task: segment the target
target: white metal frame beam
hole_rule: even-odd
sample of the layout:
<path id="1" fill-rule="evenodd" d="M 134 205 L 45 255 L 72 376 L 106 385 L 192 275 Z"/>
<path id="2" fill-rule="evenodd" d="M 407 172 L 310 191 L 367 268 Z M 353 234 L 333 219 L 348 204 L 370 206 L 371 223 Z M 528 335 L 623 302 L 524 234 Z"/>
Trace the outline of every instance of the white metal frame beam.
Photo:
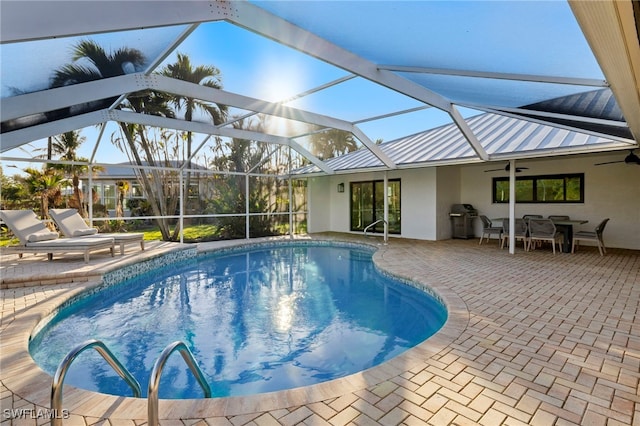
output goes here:
<path id="1" fill-rule="evenodd" d="M 257 132 L 226 127 L 222 128 L 211 124 L 196 122 L 192 122 L 170 118 L 118 110 L 113 110 L 108 113 L 109 117 L 112 121 L 122 122 L 145 125 L 161 128 L 167 128 L 197 133 L 252 140 L 261 142 L 288 146 L 307 158 L 326 173 L 333 175 L 334 171 L 322 161 L 296 142 L 289 138 Z"/>
<path id="2" fill-rule="evenodd" d="M 159 75 L 132 74 L 59 88 L 8 98 L 2 100 L 2 121 L 70 106 L 76 104 L 120 95 L 122 93 L 149 89 L 196 98 L 202 100 L 231 106 L 256 112 L 330 128 L 334 128 L 353 133 L 389 168 L 395 168 L 395 163 L 359 129 L 351 123 L 334 118 L 229 92 Z M 3 136 L 3 144 L 2 151 L 15 147 L 17 142 L 16 136 L 24 133 L 9 132 Z M 10 141 L 5 143 L 5 137 Z M 24 139 L 30 141 L 35 139 Z"/>
<path id="3" fill-rule="evenodd" d="M 568 77 L 549 76 L 541 75 L 510 73 L 486 72 L 467 70 L 461 70 L 438 68 L 419 67 L 392 65 L 378 65 L 378 69 L 399 72 L 426 74 L 448 75 L 453 76 L 506 80 L 558 84 L 584 86 L 607 87 L 609 86 L 606 80 L 600 79 L 595 79 Z"/>
<path id="4" fill-rule="evenodd" d="M 2 134 L 0 140 L 0 152 L 5 152 L 30 142 L 46 138 L 53 135 L 59 135 L 66 132 L 96 125 L 105 122 L 109 120 L 108 111 L 104 110 L 100 110 L 50 122 L 13 131 Z"/>
<path id="5" fill-rule="evenodd" d="M 131 30 L 167 26 L 200 23 L 226 19 L 235 13 L 235 2 L 223 1 L 160 1 L 156 0 L 140 1 L 114 1 L 110 0 L 76 1 L 69 0 L 55 1 L 46 0 L 36 1 L 3 0 L 0 18 L 0 43 L 8 43 L 73 36 L 82 36 L 107 32 Z"/>

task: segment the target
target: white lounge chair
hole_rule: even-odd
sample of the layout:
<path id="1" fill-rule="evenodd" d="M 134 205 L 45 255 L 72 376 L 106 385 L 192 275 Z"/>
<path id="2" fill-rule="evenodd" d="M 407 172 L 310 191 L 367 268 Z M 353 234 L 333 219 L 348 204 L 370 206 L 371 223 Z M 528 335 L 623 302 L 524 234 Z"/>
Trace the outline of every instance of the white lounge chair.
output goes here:
<path id="1" fill-rule="evenodd" d="M 113 238 L 116 245 L 120 245 L 120 254 L 123 255 L 125 250 L 124 248 L 125 244 L 135 243 L 139 243 L 142 251 L 144 248 L 144 233 L 107 233 L 99 234 L 96 228 L 89 227 L 85 221 L 80 215 L 76 209 L 49 209 L 49 214 L 63 235 L 70 237 L 84 237 L 91 236 L 97 238 Z"/>
<path id="2" fill-rule="evenodd" d="M 0 210 L 0 217 L 11 231 L 20 240 L 20 245 L 4 247 L 3 251 L 7 253 L 17 253 L 21 258 L 23 253 L 47 253 L 48 259 L 52 261 L 54 253 L 68 253 L 79 252 L 83 253 L 85 263 L 89 262 L 91 252 L 100 250 L 109 249 L 113 257 L 115 245 L 113 238 L 99 238 L 95 237 L 79 238 L 59 238 L 59 233 L 50 231 L 42 221 L 38 219 L 34 212 L 30 210 Z"/>

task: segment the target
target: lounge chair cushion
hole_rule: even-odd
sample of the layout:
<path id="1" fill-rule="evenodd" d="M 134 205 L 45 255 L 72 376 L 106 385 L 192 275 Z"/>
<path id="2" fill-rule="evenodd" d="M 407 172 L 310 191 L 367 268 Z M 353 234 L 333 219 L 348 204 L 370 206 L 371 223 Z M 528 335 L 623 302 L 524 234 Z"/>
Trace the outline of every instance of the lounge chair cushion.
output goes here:
<path id="1" fill-rule="evenodd" d="M 49 214 L 56 224 L 63 235 L 70 237 L 89 237 L 93 236 L 107 238 L 113 238 L 116 245 L 119 245 L 121 254 L 124 254 L 124 248 L 125 244 L 134 243 L 139 243 L 143 251 L 144 249 L 144 233 L 109 233 L 105 234 L 99 233 L 98 229 L 89 227 L 85 221 L 81 216 L 76 209 L 49 209 Z"/>
<path id="2" fill-rule="evenodd" d="M 27 235 L 27 241 L 30 242 L 46 241 L 51 240 L 57 239 L 60 235 L 56 232 L 48 231 L 38 231 Z"/>
<path id="3" fill-rule="evenodd" d="M 98 233 L 98 229 L 94 228 L 88 228 L 86 229 L 79 229 L 75 230 L 72 234 L 73 237 L 86 236 L 90 235 L 94 235 Z"/>
<path id="4" fill-rule="evenodd" d="M 90 235 L 94 235 L 98 233 L 98 229 L 88 226 L 84 219 L 80 215 L 76 209 L 50 209 L 49 212 L 50 216 L 55 222 L 62 234 L 68 237 L 78 237 Z"/>

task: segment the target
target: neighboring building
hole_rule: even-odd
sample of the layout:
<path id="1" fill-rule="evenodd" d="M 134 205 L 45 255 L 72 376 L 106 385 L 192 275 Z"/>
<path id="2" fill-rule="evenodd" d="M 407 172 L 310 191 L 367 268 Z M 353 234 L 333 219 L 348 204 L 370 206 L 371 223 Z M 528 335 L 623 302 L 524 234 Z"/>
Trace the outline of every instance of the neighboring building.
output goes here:
<path id="1" fill-rule="evenodd" d="M 94 195 L 94 211 L 96 204 L 98 210 L 105 208 L 109 216 L 115 216 L 118 194 L 117 181 L 125 181 L 129 183 L 129 189 L 125 195 L 124 212 L 125 216 L 130 216 L 131 212 L 129 204 L 129 200 L 144 200 L 146 199 L 142 185 L 139 181 L 139 173 L 135 167 L 132 167 L 135 163 L 126 162 L 107 166 L 100 166 L 103 168 L 98 173 L 94 173 L 90 180 Z M 197 173 L 192 175 L 193 179 L 190 185 L 192 187 L 189 193 L 191 197 L 197 197 L 201 192 L 200 176 Z M 89 180 L 88 176 L 82 176 L 82 187 L 86 194 L 86 190 L 89 186 Z M 172 161 L 169 166 L 177 169 L 183 163 L 176 161 Z M 191 170 L 207 170 L 204 166 L 196 165 L 192 165 Z M 149 166 L 146 162 L 142 165 Z"/>

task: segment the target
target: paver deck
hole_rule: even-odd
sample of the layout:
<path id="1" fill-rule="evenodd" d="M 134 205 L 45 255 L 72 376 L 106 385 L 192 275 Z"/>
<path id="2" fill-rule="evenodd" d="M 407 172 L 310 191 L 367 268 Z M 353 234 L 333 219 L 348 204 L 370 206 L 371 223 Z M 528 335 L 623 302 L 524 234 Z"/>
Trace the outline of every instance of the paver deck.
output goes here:
<path id="1" fill-rule="evenodd" d="M 602 258 L 595 247 L 580 247 L 578 254 L 555 254 L 545 248 L 526 253 L 519 248 L 514 255 L 498 248 L 496 241 L 478 246 L 478 240 L 451 240 L 435 242 L 391 239 L 389 246 L 380 245 L 374 259 L 379 267 L 392 273 L 426 283 L 439 293 L 446 302 L 451 316 L 444 328 L 424 343 L 394 359 L 365 372 L 315 386 L 255 396 L 223 398 L 212 400 L 160 400 L 161 425 L 348 425 L 471 425 L 640 425 L 640 251 L 612 249 Z M 38 322 L 69 296 L 98 283 L 103 272 L 174 248 L 170 243 L 148 244 L 145 252 L 129 252 L 123 256 L 95 255 L 87 266 L 81 259 L 61 258 L 48 263 L 43 257 L 2 258 L 2 313 L 0 325 L 0 413 L 2 425 L 36 425 L 45 424 L 52 378 L 37 367 L 28 354 L 28 337 Z M 146 423 L 146 400 L 109 396 L 65 386 L 63 405 L 64 425 L 130 425 Z M 310 238 L 362 240 L 350 235 L 324 234 Z M 201 251 L 236 242 L 200 244 Z"/>

